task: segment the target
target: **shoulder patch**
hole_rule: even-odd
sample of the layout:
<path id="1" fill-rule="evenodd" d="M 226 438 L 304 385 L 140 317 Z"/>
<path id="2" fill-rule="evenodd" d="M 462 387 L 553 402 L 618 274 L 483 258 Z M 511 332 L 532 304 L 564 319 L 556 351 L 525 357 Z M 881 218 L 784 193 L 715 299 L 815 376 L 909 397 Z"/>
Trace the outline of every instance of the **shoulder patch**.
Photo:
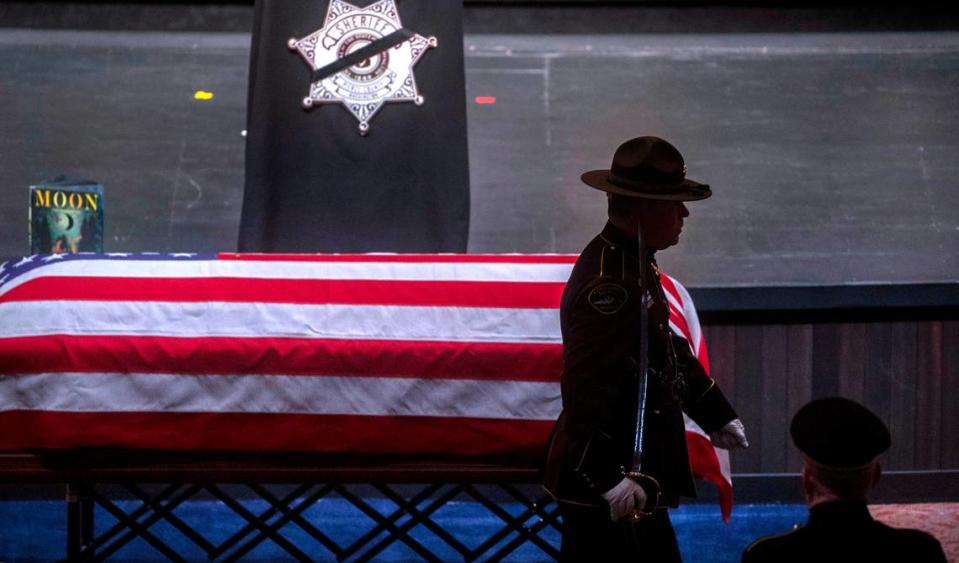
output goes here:
<path id="1" fill-rule="evenodd" d="M 587 298 L 588 302 L 597 312 L 607 315 L 612 315 L 622 309 L 628 299 L 628 294 L 625 288 L 618 284 L 614 283 L 604 283 L 597 286 L 591 290 Z"/>

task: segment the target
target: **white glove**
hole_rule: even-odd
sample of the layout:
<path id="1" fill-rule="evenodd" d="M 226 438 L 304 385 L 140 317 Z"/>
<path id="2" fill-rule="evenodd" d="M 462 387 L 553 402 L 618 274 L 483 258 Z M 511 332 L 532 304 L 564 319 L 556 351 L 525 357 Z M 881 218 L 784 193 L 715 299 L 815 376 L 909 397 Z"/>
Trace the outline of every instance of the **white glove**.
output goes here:
<path id="1" fill-rule="evenodd" d="M 618 484 L 608 491 L 601 495 L 610 504 L 610 514 L 611 520 L 615 522 L 636 510 L 642 509 L 646 505 L 647 496 L 643 488 L 633 480 L 627 477 L 621 480 Z"/>
<path id="2" fill-rule="evenodd" d="M 709 434 L 712 443 L 717 447 L 729 450 L 737 448 L 748 448 L 749 445 L 745 433 L 744 427 L 740 419 L 734 419 L 719 430 Z"/>

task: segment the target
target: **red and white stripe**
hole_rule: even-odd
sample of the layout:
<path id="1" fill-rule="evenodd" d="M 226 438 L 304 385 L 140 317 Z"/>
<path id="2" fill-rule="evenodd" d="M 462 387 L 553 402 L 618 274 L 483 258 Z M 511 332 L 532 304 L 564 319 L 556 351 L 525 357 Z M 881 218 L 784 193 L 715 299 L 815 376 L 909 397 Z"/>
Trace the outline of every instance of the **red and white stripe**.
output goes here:
<path id="1" fill-rule="evenodd" d="M 724 520 L 729 521 L 732 507 L 732 492 L 731 469 L 728 451 L 713 446 L 707 434 L 692 419 L 684 415 L 688 448 L 690 452 L 690 462 L 694 474 L 713 483 L 719 491 L 720 506 Z M 696 310 L 691 297 L 686 289 L 676 280 L 664 274 L 661 279 L 670 310 L 670 326 L 673 331 L 687 339 L 693 352 L 707 373 L 709 373 L 708 353 Z"/>
<path id="2" fill-rule="evenodd" d="M 59 260 L 26 273 L 0 288 L 0 449 L 103 447 L 301 451 L 510 457 L 518 462 L 537 462 L 561 405 L 559 379 L 563 361 L 558 307 L 575 255 L 223 255 L 217 260 Z M 689 294 L 673 279 L 665 285 L 671 306 L 671 328 L 687 338 L 705 364 L 705 348 Z M 694 458 L 703 455 L 694 442 L 705 438 L 693 424 L 688 433 Z M 705 465 L 694 459 L 694 469 L 712 467 L 709 459 Z"/>
<path id="3" fill-rule="evenodd" d="M 0 300 L 0 448 L 112 446 L 182 449 L 242 449 L 462 455 L 511 454 L 530 456 L 544 440 L 560 408 L 558 380 L 562 358 L 558 302 L 575 256 L 433 256 L 399 255 L 268 256 L 223 255 L 220 260 L 75 260 L 55 262 L 31 271 L 1 288 Z M 363 438 L 351 444 L 343 431 Z M 252 427 L 242 416 L 257 420 Z"/>

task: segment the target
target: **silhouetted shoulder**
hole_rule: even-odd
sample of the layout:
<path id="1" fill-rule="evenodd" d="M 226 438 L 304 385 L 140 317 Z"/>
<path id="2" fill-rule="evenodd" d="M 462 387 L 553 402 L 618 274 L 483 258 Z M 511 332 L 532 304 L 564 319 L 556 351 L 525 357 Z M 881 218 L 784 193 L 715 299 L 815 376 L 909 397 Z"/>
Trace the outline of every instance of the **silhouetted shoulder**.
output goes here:
<path id="1" fill-rule="evenodd" d="M 928 533 L 917 529 L 909 529 L 891 528 L 895 545 L 899 547 L 902 554 L 908 556 L 910 563 L 946 563 L 946 558 L 940 542 L 935 537 Z"/>
<path id="2" fill-rule="evenodd" d="M 765 536 L 756 540 L 745 549 L 742 555 L 742 563 L 777 562 L 788 561 L 791 554 L 795 554 L 797 549 L 800 544 L 804 529 L 798 524 L 788 532 L 781 534 Z"/>
<path id="3" fill-rule="evenodd" d="M 911 563 L 945 563 L 946 559 L 940 543 L 931 535 L 920 530 L 892 528 L 878 521 L 864 528 L 855 526 L 828 528 L 796 528 L 788 533 L 760 538 L 747 547 L 742 556 L 742 563 L 756 563 L 775 562 L 779 563 L 804 562 L 825 563 L 855 561 L 907 561 Z"/>

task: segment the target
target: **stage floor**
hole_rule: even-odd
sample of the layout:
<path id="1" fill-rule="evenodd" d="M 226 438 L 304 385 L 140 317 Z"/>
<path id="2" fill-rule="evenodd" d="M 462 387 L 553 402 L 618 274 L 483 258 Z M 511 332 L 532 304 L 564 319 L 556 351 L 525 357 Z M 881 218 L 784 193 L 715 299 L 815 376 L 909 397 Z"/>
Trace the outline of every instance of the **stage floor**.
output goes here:
<path id="1" fill-rule="evenodd" d="M 953 282 L 959 279 L 959 37 L 955 32 L 614 35 L 467 35 L 465 43 L 472 200 L 469 252 L 578 252 L 604 224 L 604 195 L 579 183 L 581 171 L 606 167 L 617 144 L 635 135 L 656 134 L 671 140 L 686 156 L 690 177 L 713 185 L 715 197 L 692 205 L 681 246 L 661 254 L 661 266 L 691 287 Z M 100 181 L 106 188 L 106 251 L 235 251 L 243 184 L 245 111 L 250 35 L 231 33 L 90 32 L 0 29 L 0 197 L 0 257 L 27 254 L 27 186 L 63 174 Z M 475 104 L 476 96 L 495 96 L 496 104 Z M 195 100 L 196 91 L 213 92 L 212 100 Z M 291 87 L 291 103 L 299 103 L 300 89 Z M 429 70 L 426 56 L 416 72 Z M 332 105 L 320 111 L 346 111 Z"/>
<path id="2" fill-rule="evenodd" d="M 688 504 L 670 512 L 684 560 L 715 563 L 738 562 L 742 551 L 755 539 L 764 535 L 783 533 L 807 520 L 807 508 L 799 504 L 742 504 L 735 507 L 731 523 L 723 524 L 716 505 Z M 66 526 L 64 503 L 56 501 L 0 501 L 0 519 L 18 524 L 0 528 L 0 557 L 8 561 L 61 559 L 65 556 Z M 935 504 L 874 505 L 870 507 L 874 517 L 893 526 L 919 528 L 933 534 L 941 543 L 949 561 L 959 561 L 959 504 L 939 503 Z M 178 508 L 176 514 L 206 537 L 221 542 L 243 523 L 220 503 L 209 501 L 190 501 Z M 438 518 L 438 523 L 468 543 L 495 533 L 502 524 L 477 503 L 458 503 Z M 371 526 L 370 521 L 344 502 L 333 501 L 324 507 L 324 515 L 306 514 L 309 520 L 338 542 L 347 543 Z M 170 525 L 151 526 L 151 531 L 189 560 L 205 558 L 205 553 Z M 318 560 L 334 560 L 331 553 L 291 524 L 284 529 L 284 536 Z M 116 553 L 115 557 L 140 561 L 164 559 L 144 540 L 135 540 Z M 542 561 L 548 559 L 535 545 L 525 544 L 508 557 L 507 561 Z M 271 542 L 266 542 L 248 555 L 251 560 L 270 560 L 283 558 L 283 552 Z M 376 557 L 383 561 L 404 561 L 416 556 L 400 543 Z M 411 535 L 439 554 L 445 545 L 419 526 L 411 531 Z M 116 522 L 112 517 L 100 508 L 94 518 L 99 534 Z M 243 504 L 253 511 L 264 510 L 266 504 L 247 501 Z M 559 536 L 553 532 L 544 538 L 558 547 Z M 131 510 L 138 505 L 132 501 L 121 501 L 124 510 Z M 459 554 L 450 550 L 450 560 L 460 559 Z M 383 501 L 372 501 L 378 510 Z"/>

